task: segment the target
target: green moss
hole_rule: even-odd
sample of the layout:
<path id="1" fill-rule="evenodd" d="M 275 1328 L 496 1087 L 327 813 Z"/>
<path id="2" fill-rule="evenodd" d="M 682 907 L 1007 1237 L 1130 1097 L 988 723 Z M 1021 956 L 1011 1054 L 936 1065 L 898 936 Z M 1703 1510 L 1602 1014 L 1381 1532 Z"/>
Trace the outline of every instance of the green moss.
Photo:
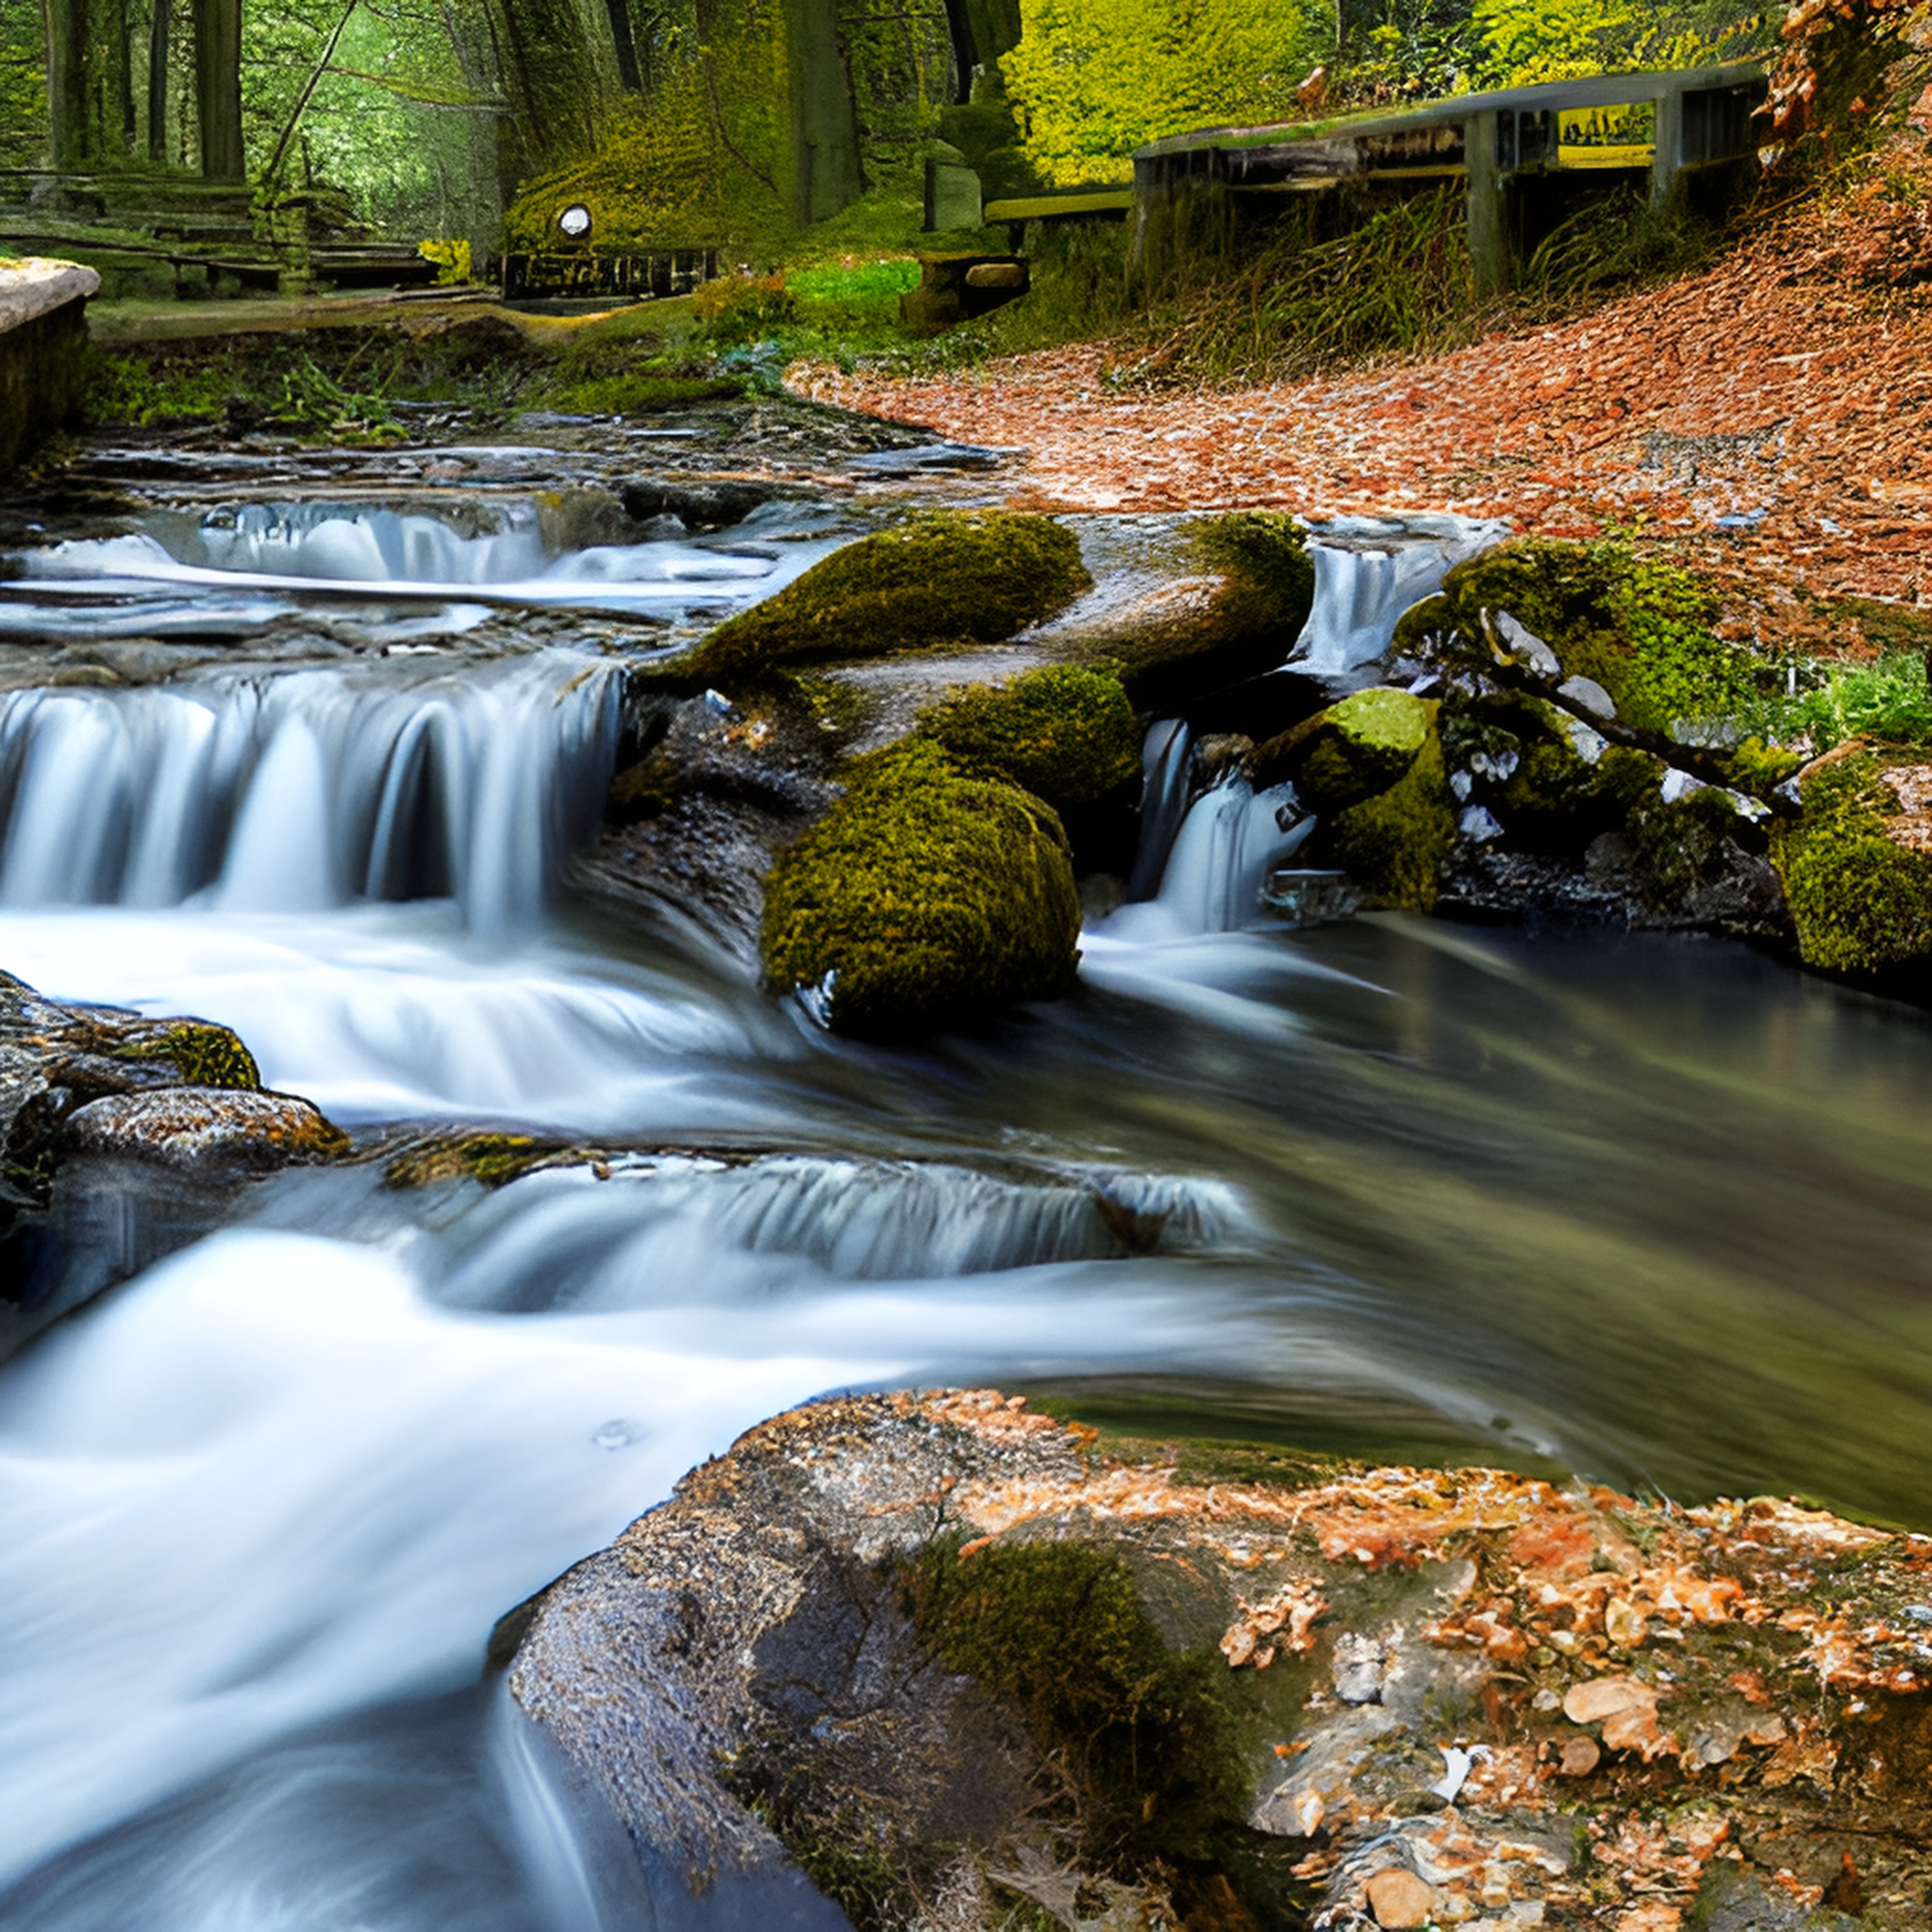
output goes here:
<path id="1" fill-rule="evenodd" d="M 1132 1570 L 1117 1551 L 1076 1542 L 996 1542 L 962 1557 L 957 1538 L 933 1544 L 900 1572 L 903 1599 L 920 1638 L 950 1670 L 968 1675 L 1018 1710 L 1042 1750 L 1058 1759 L 1076 1789 L 1080 1820 L 1090 1843 L 1131 1866 L 1136 1854 L 1195 1852 L 1219 1822 L 1241 1813 L 1246 1794 L 1226 1670 L 1219 1656 L 1173 1655 L 1143 1604 Z"/>
<path id="2" fill-rule="evenodd" d="M 1074 535 L 1047 518 L 995 511 L 924 512 L 833 554 L 774 597 L 731 619 L 709 635 L 685 663 L 691 675 L 714 679 L 788 662 L 829 661 L 1003 641 L 1059 610 L 1091 585 Z"/>
<path id="3" fill-rule="evenodd" d="M 1058 808 L 1093 803 L 1133 780 L 1139 774 L 1141 734 L 1136 713 L 1115 674 L 1058 664 L 1025 672 L 1006 687 L 976 685 L 922 711 L 917 731 L 941 745 L 965 771 L 1015 783 Z"/>
<path id="4" fill-rule="evenodd" d="M 1902 968 L 1922 968 L 1932 950 L 1932 858 L 1886 838 L 1882 819 L 1890 803 L 1877 761 L 1866 756 L 1842 760 L 1817 774 L 1804 790 L 1804 820 L 1776 836 L 1772 848 L 1807 965 L 1858 976 L 1889 976 Z"/>
<path id="5" fill-rule="evenodd" d="M 1065 836 L 1053 810 L 1017 787 L 965 775 L 934 743 L 914 741 L 856 761 L 846 795 L 779 862 L 768 878 L 761 946 L 767 980 L 775 990 L 821 989 L 830 1024 L 843 1031 L 877 1035 L 914 1032 L 1068 990 L 1075 974 L 1080 911 Z"/>
<path id="6" fill-rule="evenodd" d="M 1418 911 L 1429 911 L 1437 898 L 1440 874 L 1454 843 L 1457 829 L 1452 796 L 1448 789 L 1440 737 L 1432 731 L 1404 776 L 1389 790 L 1340 811 L 1324 830 L 1324 849 L 1376 906 Z"/>
<path id="7" fill-rule="evenodd" d="M 1717 881 L 1729 868 L 1733 841 L 1745 824 L 1725 791 L 1707 788 L 1669 804 L 1659 798 L 1631 812 L 1627 824 L 1639 890 L 1645 903 L 1661 913 L 1680 912 L 1702 888 Z"/>
<path id="8" fill-rule="evenodd" d="M 260 1091 L 259 1070 L 247 1047 L 230 1028 L 199 1020 L 167 1022 L 161 1028 L 106 1046 L 107 1056 L 119 1059 L 172 1062 L 186 1084 L 218 1089 Z"/>
<path id="9" fill-rule="evenodd" d="M 1398 635 L 1398 645 L 1432 637 L 1453 656 L 1465 656 L 1480 668 L 1490 660 L 1483 613 L 1506 610 L 1556 652 L 1565 675 L 1588 676 L 1609 692 L 1624 722 L 1664 732 L 1681 722 L 1730 718 L 1750 706 L 1768 666 L 1748 649 L 1720 641 L 1710 628 L 1718 610 L 1714 593 L 1690 574 L 1672 564 L 1640 557 L 1627 542 L 1612 540 L 1585 543 L 1523 538 L 1457 566 L 1446 575 L 1442 597 L 1409 614 Z"/>
<path id="10" fill-rule="evenodd" d="M 1299 630 L 1312 607 L 1315 575 L 1302 529 L 1291 516 L 1278 511 L 1244 510 L 1215 517 L 1196 526 L 1193 545 L 1203 565 L 1232 575 L 1277 625 Z"/>
<path id="11" fill-rule="evenodd" d="M 1265 784 L 1291 777 L 1302 799 L 1314 810 L 1331 814 L 1392 787 L 1409 769 L 1431 733 L 1433 706 L 1403 691 L 1376 688 L 1351 694 L 1257 751 L 1253 761 L 1257 782 Z"/>

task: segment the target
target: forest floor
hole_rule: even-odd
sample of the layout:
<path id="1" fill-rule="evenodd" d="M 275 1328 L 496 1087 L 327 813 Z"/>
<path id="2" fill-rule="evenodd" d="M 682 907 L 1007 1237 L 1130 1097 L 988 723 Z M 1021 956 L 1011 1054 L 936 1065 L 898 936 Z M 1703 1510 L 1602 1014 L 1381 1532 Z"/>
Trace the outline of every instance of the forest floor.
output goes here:
<path id="1" fill-rule="evenodd" d="M 925 378 L 842 373 L 824 364 L 794 366 L 787 380 L 807 397 L 925 425 L 959 441 L 1026 450 L 1026 508 L 1128 511 L 1281 507 L 1313 517 L 1443 510 L 1507 518 L 1521 531 L 1568 538 L 1630 528 L 1735 586 L 1734 622 L 1767 643 L 1857 643 L 1859 629 L 1840 600 L 1874 599 L 1932 611 L 1932 308 L 1916 277 L 1897 288 L 1900 264 L 1918 264 L 1924 235 L 1900 235 L 1889 204 L 1882 221 L 1856 207 L 1763 225 L 1704 272 L 1557 324 L 1495 334 L 1455 353 L 1262 387 L 1213 391 L 1158 386 L 1133 375 L 1128 350 L 1088 342 Z"/>

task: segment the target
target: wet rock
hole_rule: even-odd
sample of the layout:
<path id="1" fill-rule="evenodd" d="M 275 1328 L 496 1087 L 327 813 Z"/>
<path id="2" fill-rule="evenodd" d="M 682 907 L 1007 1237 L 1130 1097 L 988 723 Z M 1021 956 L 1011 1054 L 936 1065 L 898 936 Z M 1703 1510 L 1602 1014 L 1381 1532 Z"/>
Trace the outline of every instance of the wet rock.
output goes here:
<path id="1" fill-rule="evenodd" d="M 164 1090 L 125 1093 L 89 1102 L 66 1117 L 62 1137 L 65 1151 L 75 1155 L 137 1159 L 202 1172 L 267 1171 L 291 1164 L 331 1159 L 348 1151 L 350 1140 L 306 1099 L 277 1093 L 177 1086 Z"/>
<path id="2" fill-rule="evenodd" d="M 624 1819 L 646 1860 L 670 1866 L 695 1891 L 792 1857 L 862 1928 L 929 1923 L 935 1896 L 961 1932 L 1006 1922 L 1017 1901 L 1068 1924 L 1341 1926 L 1482 1923 L 1665 1927 L 1741 1898 L 1790 1900 L 1808 1932 L 1855 1897 L 1887 1932 L 1923 1925 L 1932 1910 L 1932 1707 L 1916 1620 L 1932 1539 L 1887 1534 L 1776 1500 L 1661 1510 L 1611 1492 L 1488 1471 L 1424 1472 L 1122 1445 L 982 1391 L 834 1398 L 765 1423 L 503 1625 L 513 1696 Z M 1709 1759 L 1710 1713 L 1743 1709 L 1727 1758 Z M 1372 1668 L 1380 1702 L 1344 1702 L 1337 1688 L 1367 1689 Z M 1626 1643 L 1612 1661 L 1611 1606 Z"/>
<path id="3" fill-rule="evenodd" d="M 790 664 L 831 662 L 1008 639 L 1064 607 L 1091 583 L 1073 534 L 1049 519 L 1000 511 L 944 510 L 923 513 L 832 554 L 774 596 L 728 620 L 702 642 L 682 666 L 690 678 L 726 684 Z"/>
<path id="4" fill-rule="evenodd" d="M 1290 780 L 1311 810 L 1328 812 L 1343 809 L 1392 786 L 1407 773 L 1433 731 L 1436 706 L 1406 691 L 1377 687 L 1356 692 L 1255 749 L 1247 762 L 1252 782 L 1259 789 Z"/>
<path id="5" fill-rule="evenodd" d="M 759 479 L 662 476 L 625 482 L 621 493 L 624 509 L 639 523 L 665 515 L 677 517 L 690 530 L 714 530 L 742 522 L 755 508 L 792 492 L 782 483 Z"/>
<path id="6" fill-rule="evenodd" d="M 767 882 L 760 950 L 767 982 L 780 991 L 800 993 L 824 1023 L 841 1030 L 876 1036 L 914 1034 L 1067 991 L 1076 974 L 1080 908 L 1066 836 L 1050 808 L 1017 787 L 967 775 L 930 743 L 911 743 L 854 761 L 845 796 L 779 860 Z"/>

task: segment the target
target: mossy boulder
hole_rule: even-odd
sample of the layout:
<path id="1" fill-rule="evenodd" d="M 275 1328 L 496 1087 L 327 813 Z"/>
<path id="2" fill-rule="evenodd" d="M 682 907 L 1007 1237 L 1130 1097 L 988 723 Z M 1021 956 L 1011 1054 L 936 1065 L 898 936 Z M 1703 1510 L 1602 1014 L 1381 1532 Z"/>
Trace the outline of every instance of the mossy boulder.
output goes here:
<path id="1" fill-rule="evenodd" d="M 1179 709 L 1200 695 L 1273 671 L 1287 659 L 1313 607 L 1315 573 L 1303 532 L 1291 517 L 1280 512 L 1250 509 L 1208 519 L 1191 527 L 1191 559 L 1203 580 L 1157 593 L 1145 603 L 1108 620 L 1083 643 L 1092 654 L 1116 663 L 1131 702 L 1143 712 Z"/>
<path id="2" fill-rule="evenodd" d="M 690 676 L 710 680 L 736 677 L 783 665 L 836 661 L 1001 641 L 1059 611 L 1091 585 L 1074 535 L 1048 518 L 992 510 L 925 511 L 834 553 L 770 599 L 728 620 L 700 643 L 684 664 Z"/>
<path id="3" fill-rule="evenodd" d="M 1320 830 L 1321 849 L 1363 890 L 1372 906 L 1423 912 L 1436 904 L 1441 876 L 1457 839 L 1457 821 L 1439 736 L 1432 728 L 1405 774 L 1391 788 L 1341 809 Z"/>
<path id="4" fill-rule="evenodd" d="M 1303 801 L 1313 810 L 1333 813 L 1390 789 L 1407 773 L 1433 731 L 1433 707 L 1404 691 L 1375 687 L 1350 695 L 1257 748 L 1248 760 L 1255 784 L 1266 787 L 1291 778 Z"/>
<path id="5" fill-rule="evenodd" d="M 1448 658 L 1480 672 L 1491 666 L 1496 613 L 1507 613 L 1555 654 L 1563 678 L 1589 678 L 1608 692 L 1621 721 L 1664 733 L 1684 723 L 1726 718 L 1750 703 L 1762 664 L 1751 649 L 1724 641 L 1713 630 L 1720 605 L 1712 588 L 1676 565 L 1640 556 L 1623 541 L 1583 542 L 1524 538 L 1498 546 L 1450 570 L 1441 593 L 1405 615 L 1394 635 L 1397 651 L 1427 659 Z"/>
<path id="6" fill-rule="evenodd" d="M 934 742 L 914 741 L 856 760 L 845 795 L 775 866 L 767 880 L 760 949 L 768 984 L 782 991 L 805 990 L 835 1029 L 870 1036 L 911 1034 L 1069 990 L 1076 971 L 1080 908 L 1065 833 L 1051 808 L 1015 785 L 968 774 Z"/>
<path id="7" fill-rule="evenodd" d="M 1783 883 L 1804 963 L 1827 972 L 1889 982 L 1909 980 L 1923 988 L 1932 958 L 1932 857 L 1888 838 L 1884 820 L 1890 802 L 1879 762 L 1859 754 L 1838 761 L 1817 774 L 1803 789 L 1803 822 L 1782 829 L 1773 842 L 1773 858 Z"/>
<path id="8" fill-rule="evenodd" d="M 1055 665 L 1025 672 L 1006 686 L 975 685 L 921 712 L 917 734 L 940 745 L 964 771 L 1014 783 L 1060 808 L 1093 804 L 1139 777 L 1141 733 L 1136 714 L 1116 674 L 1069 665 Z"/>

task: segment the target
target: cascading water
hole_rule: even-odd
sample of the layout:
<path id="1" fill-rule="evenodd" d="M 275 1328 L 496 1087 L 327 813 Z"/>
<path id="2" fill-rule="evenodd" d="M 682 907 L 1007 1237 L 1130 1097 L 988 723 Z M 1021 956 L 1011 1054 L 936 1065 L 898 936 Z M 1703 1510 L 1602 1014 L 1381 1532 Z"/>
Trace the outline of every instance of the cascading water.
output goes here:
<path id="1" fill-rule="evenodd" d="M 199 894 L 233 910 L 305 911 L 364 899 L 455 897 L 472 925 L 500 930 L 530 917 L 543 905 L 564 855 L 593 828 L 616 739 L 618 683 L 609 666 L 564 652 L 404 685 L 336 670 L 225 677 L 143 691 L 35 690 L 0 696 L 0 905 L 175 906 Z"/>
<path id="2" fill-rule="evenodd" d="M 1509 534 L 1507 524 L 1444 515 L 1419 515 L 1406 518 L 1340 517 L 1310 525 L 1308 545 L 1316 570 L 1315 602 L 1289 662 L 1296 671 L 1331 683 L 1349 681 L 1388 655 L 1399 619 L 1412 607 L 1438 592 L 1447 570 L 1494 545 Z"/>
<path id="3" fill-rule="evenodd" d="M 381 1161 L 292 1171 L 199 1209 L 213 1231 L 45 1333 L 0 1375 L 0 1924 L 29 1932 L 724 1932 L 828 1921 L 808 1893 L 695 1900 L 647 1872 L 479 1672 L 492 1622 L 664 1494 L 676 1476 L 775 1408 L 841 1386 L 993 1380 L 1062 1392 L 1132 1428 L 1296 1441 L 1352 1455 L 1508 1460 L 1693 1494 L 1807 1490 L 1890 1517 L 1924 1516 L 1920 1444 L 1932 1422 L 1924 1225 L 1932 1211 L 1932 1041 L 1920 1016 L 1837 993 L 1739 949 L 1599 937 L 1568 947 L 1385 918 L 1290 935 L 1257 920 L 1253 888 L 1302 833 L 1285 796 L 1230 781 L 1201 794 L 1185 727 L 1150 734 L 1139 903 L 1091 928 L 1076 997 L 927 1053 L 841 1043 L 637 925 L 543 898 L 607 775 L 616 691 L 607 658 L 557 651 L 425 675 L 426 658 L 291 672 L 236 664 L 147 690 L 50 688 L 0 700 L 0 964 L 58 995 L 204 1014 L 241 1030 L 271 1084 L 310 1094 L 351 1125 L 488 1118 L 617 1150 L 504 1185 L 390 1186 Z M 277 577 L 367 543 L 344 569 L 521 570 L 515 518 L 426 534 L 242 508 L 199 528 L 192 569 Z M 228 592 L 177 583 L 136 612 L 70 577 L 76 625 L 182 621 Z M 1367 636 L 1412 584 L 1390 582 L 1372 626 L 1334 604 L 1327 637 Z M 46 575 L 3 585 L 5 609 L 56 608 Z M 759 587 L 809 560 L 816 536 L 772 563 Z"/>

